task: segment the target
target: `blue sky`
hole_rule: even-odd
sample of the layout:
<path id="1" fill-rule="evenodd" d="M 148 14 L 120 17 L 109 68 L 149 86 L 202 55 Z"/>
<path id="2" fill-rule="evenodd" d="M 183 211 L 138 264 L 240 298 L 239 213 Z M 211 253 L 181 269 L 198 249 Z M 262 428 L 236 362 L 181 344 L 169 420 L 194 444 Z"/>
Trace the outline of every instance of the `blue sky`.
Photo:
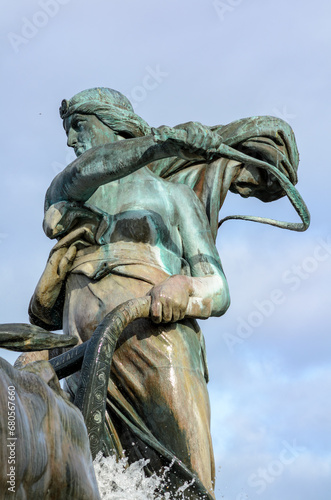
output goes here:
<path id="1" fill-rule="evenodd" d="M 119 90 L 130 98 L 137 112 L 152 125 L 174 125 L 192 120 L 208 125 L 223 124 L 244 117 L 259 115 L 273 115 L 287 120 L 294 129 L 300 153 L 298 188 L 311 211 L 312 225 L 305 234 L 239 221 L 228 222 L 220 229 L 217 245 L 229 283 L 232 303 L 225 316 L 203 322 L 211 379 L 209 386 L 212 409 L 212 426 L 217 468 L 217 499 L 322 500 L 329 498 L 331 469 L 331 428 L 329 390 L 331 381 L 330 302 L 330 281 L 331 259 L 329 133 L 330 97 L 331 4 L 326 1 L 202 0 L 107 1 L 95 0 L 17 0 L 3 6 L 1 54 L 2 68 L 2 164 L 0 240 L 1 322 L 27 322 L 27 306 L 52 245 L 42 231 L 43 201 L 46 190 L 53 177 L 75 157 L 68 148 L 58 111 L 61 100 L 89 87 L 106 86 Z M 285 198 L 269 205 L 229 194 L 221 216 L 240 213 L 270 216 L 286 220 L 297 220 L 290 203 Z M 16 358 L 1 349 L 1 355 L 12 361 Z"/>

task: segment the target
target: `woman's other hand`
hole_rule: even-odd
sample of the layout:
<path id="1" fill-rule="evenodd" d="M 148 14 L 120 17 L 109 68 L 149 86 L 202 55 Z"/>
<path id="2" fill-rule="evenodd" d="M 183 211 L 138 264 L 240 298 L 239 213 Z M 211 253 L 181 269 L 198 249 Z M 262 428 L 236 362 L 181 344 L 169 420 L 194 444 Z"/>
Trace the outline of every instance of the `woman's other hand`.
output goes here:
<path id="1" fill-rule="evenodd" d="M 153 322 L 157 323 L 164 322 L 176 322 L 182 320 L 185 316 L 186 311 L 190 295 L 192 291 L 189 281 L 186 276 L 174 275 L 169 278 L 159 285 L 152 288 L 149 293 L 151 297 L 151 303 L 150 316 Z"/>

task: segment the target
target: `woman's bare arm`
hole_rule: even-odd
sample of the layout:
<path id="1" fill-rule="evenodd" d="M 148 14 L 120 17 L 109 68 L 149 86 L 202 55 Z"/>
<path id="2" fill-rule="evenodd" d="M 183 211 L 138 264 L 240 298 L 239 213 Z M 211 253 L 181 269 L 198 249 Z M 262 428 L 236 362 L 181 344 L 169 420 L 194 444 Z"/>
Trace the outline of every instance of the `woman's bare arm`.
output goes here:
<path id="1" fill-rule="evenodd" d="M 197 122 L 190 122 L 178 126 L 174 129 L 164 126 L 152 130 L 154 135 L 123 140 L 95 147 L 88 150 L 80 156 L 59 173 L 52 182 L 46 194 L 45 205 L 45 212 L 51 205 L 64 201 L 73 201 L 84 202 L 88 200 L 99 186 L 126 176 L 155 161 L 168 158 L 179 157 L 186 159 L 199 159 L 208 158 L 208 151 L 220 143 L 220 136 Z"/>
<path id="2" fill-rule="evenodd" d="M 63 201 L 75 201 L 84 202 L 89 199 L 99 186 L 126 176 L 148 164 L 156 160 L 176 156 L 178 155 L 178 149 L 168 143 L 158 144 L 155 143 L 153 136 L 147 136 L 138 138 L 124 140 L 95 147 L 90 149 L 76 159 L 55 177 L 47 191 L 45 201 L 45 211 L 53 204 Z"/>

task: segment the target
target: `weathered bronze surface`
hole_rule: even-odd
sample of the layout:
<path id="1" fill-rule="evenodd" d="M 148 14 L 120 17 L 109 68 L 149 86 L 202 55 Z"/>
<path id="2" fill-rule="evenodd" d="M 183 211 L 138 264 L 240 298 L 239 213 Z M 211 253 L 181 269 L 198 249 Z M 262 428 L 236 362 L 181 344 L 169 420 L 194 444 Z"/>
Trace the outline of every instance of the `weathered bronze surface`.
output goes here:
<path id="1" fill-rule="evenodd" d="M 93 453 L 100 447 L 107 453 L 125 454 L 131 463 L 143 457 L 151 459 L 145 471 L 151 474 L 173 463 L 169 476 L 174 490 L 186 480 L 196 480 L 187 493 L 188 498 L 214 498 L 214 462 L 210 431 L 210 412 L 207 388 L 208 376 L 204 339 L 195 318 L 223 315 L 229 306 L 228 287 L 215 245 L 219 211 L 229 190 L 246 197 L 254 196 L 266 202 L 275 200 L 286 194 L 303 222 L 291 223 L 253 217 L 239 217 L 300 231 L 309 226 L 309 213 L 294 185 L 297 181 L 298 152 L 292 130 L 284 121 L 271 117 L 256 117 L 237 121 L 225 126 L 207 127 L 193 121 L 173 128 L 163 127 L 153 129 L 133 111 L 130 102 L 121 94 L 111 89 L 97 88 L 81 92 L 68 101 L 63 100 L 60 112 L 70 147 L 74 148 L 78 158 L 55 177 L 46 194 L 44 228 L 47 237 L 58 240 L 52 250 L 29 306 L 31 322 L 47 330 L 59 329 L 83 342 L 93 339 L 87 348 L 81 371 L 66 379 L 68 392 L 85 414 Z M 130 318 L 141 317 L 131 324 L 110 314 L 128 300 Z M 67 375 L 68 363 L 59 358 L 53 363 Z M 117 327 L 110 331 L 108 320 Z M 74 347 L 70 362 L 79 349 Z M 27 353 L 24 363 L 30 360 Z"/>
<path id="2" fill-rule="evenodd" d="M 48 349 L 71 347 L 77 344 L 78 340 L 76 337 L 71 337 L 67 335 L 62 335 L 54 334 L 37 326 L 28 324 L 15 323 L 11 324 L 0 324 L 0 347 L 20 352 L 37 351 Z"/>
<path id="3" fill-rule="evenodd" d="M 0 442 L 0 499 L 27 499 L 42 500 L 46 499 L 68 500 L 100 500 L 94 473 L 87 434 L 82 416 L 77 408 L 68 400 L 68 396 L 63 392 L 53 369 L 47 361 L 39 361 L 29 364 L 21 370 L 14 368 L 5 359 L 0 358 Z M 14 432 L 9 436 L 8 421 L 14 425 Z M 8 403 L 8 393 L 15 395 L 11 399 L 14 411 Z M 8 414 L 15 414 L 15 420 L 8 420 Z"/>

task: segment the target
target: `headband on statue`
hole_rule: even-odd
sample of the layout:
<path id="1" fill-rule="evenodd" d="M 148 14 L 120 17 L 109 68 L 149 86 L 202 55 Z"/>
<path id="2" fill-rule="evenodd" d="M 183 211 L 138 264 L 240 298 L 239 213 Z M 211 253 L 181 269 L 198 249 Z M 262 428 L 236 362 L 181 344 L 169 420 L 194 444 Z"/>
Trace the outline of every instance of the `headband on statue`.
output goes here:
<path id="1" fill-rule="evenodd" d="M 63 99 L 59 109 L 60 115 L 63 120 L 75 113 L 86 114 L 93 114 L 105 124 L 116 132 L 126 134 L 132 137 L 138 137 L 151 134 L 151 129 L 147 123 L 135 113 L 129 100 L 123 95 L 115 90 L 104 88 L 96 88 L 81 92 L 69 100 Z"/>

